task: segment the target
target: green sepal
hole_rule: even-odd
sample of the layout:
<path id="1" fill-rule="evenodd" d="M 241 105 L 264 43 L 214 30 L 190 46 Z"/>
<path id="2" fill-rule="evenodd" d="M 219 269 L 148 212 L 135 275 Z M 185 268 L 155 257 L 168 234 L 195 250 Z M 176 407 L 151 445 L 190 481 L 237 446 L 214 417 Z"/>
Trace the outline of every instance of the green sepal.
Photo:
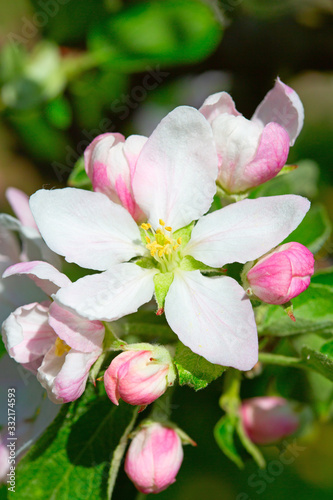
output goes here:
<path id="1" fill-rule="evenodd" d="M 277 175 L 278 176 L 284 175 L 289 173 L 297 169 L 298 167 L 298 165 L 294 164 L 290 165 L 285 165 L 280 171 Z"/>
<path id="2" fill-rule="evenodd" d="M 168 272 L 166 273 L 158 273 L 154 275 L 155 296 L 159 309 L 164 308 L 165 299 L 171 284 L 172 284 L 174 276 L 174 272 Z"/>
<path id="3" fill-rule="evenodd" d="M 195 259 L 191 256 L 190 255 L 186 255 L 182 260 L 180 264 L 180 268 L 184 271 L 193 271 L 198 270 L 206 272 L 218 272 L 219 270 L 215 268 L 210 267 Z"/>
<path id="4" fill-rule="evenodd" d="M 183 248 L 190 240 L 192 232 L 194 226 L 194 222 L 191 222 L 190 224 L 174 232 L 173 233 L 173 239 L 176 240 L 181 237 L 181 244 Z"/>
<path id="5" fill-rule="evenodd" d="M 135 261 L 135 264 L 143 268 L 148 269 L 152 269 L 156 267 L 152 258 L 150 257 L 142 257 Z"/>
<path id="6" fill-rule="evenodd" d="M 237 465 L 240 469 L 244 468 L 244 464 L 238 452 L 234 443 L 234 435 L 236 430 L 237 420 L 236 415 L 226 414 L 219 420 L 215 426 L 214 431 L 214 436 L 217 443 L 221 449 L 224 454 Z"/>
<path id="7" fill-rule="evenodd" d="M 92 185 L 90 180 L 87 174 L 86 175 L 85 167 L 84 158 L 83 156 L 79 158 L 75 164 L 73 169 L 68 179 L 68 185 L 74 187 L 86 189 L 92 189 Z"/>
<path id="8" fill-rule="evenodd" d="M 211 382 L 221 376 L 226 369 L 226 367 L 210 363 L 204 358 L 194 353 L 180 342 L 177 344 L 174 362 L 178 371 L 180 385 L 188 385 L 197 391 L 206 387 Z"/>

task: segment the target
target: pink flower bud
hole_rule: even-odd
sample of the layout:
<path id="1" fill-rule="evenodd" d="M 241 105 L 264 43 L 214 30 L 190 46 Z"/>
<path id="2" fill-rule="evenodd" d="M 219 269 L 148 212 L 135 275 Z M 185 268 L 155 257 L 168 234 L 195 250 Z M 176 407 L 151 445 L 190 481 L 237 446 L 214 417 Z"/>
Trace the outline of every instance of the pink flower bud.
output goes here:
<path id="1" fill-rule="evenodd" d="M 158 347 L 154 350 L 130 350 L 122 353 L 115 357 L 106 371 L 104 377 L 105 388 L 109 398 L 113 403 L 117 405 L 120 398 L 130 404 L 143 406 L 151 403 L 165 392 L 168 386 L 173 385 L 175 378 L 174 368 L 169 354 L 165 348 Z M 156 355 L 156 350 L 163 353 L 162 356 Z"/>
<path id="2" fill-rule="evenodd" d="M 158 423 L 154 423 L 148 426 L 143 427 L 133 439 L 131 444 L 128 450 L 125 462 L 125 471 L 138 490 L 144 494 L 161 492 L 174 482 L 182 462 L 183 458 L 183 452 L 181 440 L 177 433 L 174 429 L 164 426 Z"/>
<path id="3" fill-rule="evenodd" d="M 294 433 L 298 429 L 300 422 L 299 416 L 294 410 L 292 404 L 285 399 L 280 397 L 257 397 L 246 400 L 244 400 L 241 407 L 241 416 L 244 429 L 250 440 L 257 444 L 271 444 Z"/>
<path id="4" fill-rule="evenodd" d="M 314 271 L 314 258 L 312 254 L 306 247 L 299 243 L 293 242 L 278 247 L 258 260 L 258 261 L 250 270 L 247 274 L 248 289 L 247 292 L 255 295 L 261 300 L 267 303 L 274 304 L 283 304 L 289 301 L 307 289 L 310 283 L 310 278 Z"/>

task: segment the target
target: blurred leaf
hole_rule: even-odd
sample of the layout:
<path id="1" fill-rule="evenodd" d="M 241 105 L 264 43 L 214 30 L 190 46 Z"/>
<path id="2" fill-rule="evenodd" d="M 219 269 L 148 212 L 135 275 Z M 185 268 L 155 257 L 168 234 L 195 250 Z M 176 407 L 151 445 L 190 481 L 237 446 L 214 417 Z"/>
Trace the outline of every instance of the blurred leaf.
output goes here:
<path id="1" fill-rule="evenodd" d="M 198 0 L 171 0 L 166 2 L 156 1 L 144 2 L 129 7 L 106 20 L 91 31 L 88 41 L 92 50 L 106 54 L 108 53 L 110 61 L 121 71 L 129 68 L 133 71 L 143 71 L 148 64 L 168 64 L 191 63 L 202 59 L 211 53 L 217 45 L 221 38 L 221 28 L 214 16 L 212 8 L 207 4 Z"/>
<path id="2" fill-rule="evenodd" d="M 253 458 L 257 464 L 260 468 L 264 468 L 266 464 L 265 460 L 262 454 L 258 448 L 249 438 L 246 433 L 242 424 L 242 422 L 241 418 L 238 419 L 237 428 L 237 433 L 240 440 L 242 444 L 247 451 Z"/>
<path id="3" fill-rule="evenodd" d="M 207 386 L 211 382 L 223 374 L 222 373 L 227 369 L 219 365 L 216 365 L 209 362 L 204 358 L 192 352 L 190 349 L 179 342 L 177 345 L 174 361 L 178 371 L 179 377 L 179 385 L 188 385 L 197 391 Z"/>
<path id="4" fill-rule="evenodd" d="M 324 269 L 319 271 L 314 275 L 311 278 L 311 283 L 314 283 L 321 284 L 333 287 L 333 268 L 327 268 L 329 269 Z"/>
<path id="5" fill-rule="evenodd" d="M 301 223 L 286 239 L 283 243 L 296 241 L 308 247 L 311 252 L 314 253 L 318 252 L 323 246 L 328 239 L 331 233 L 331 224 L 325 208 L 321 205 L 313 205 Z"/>
<path id="6" fill-rule="evenodd" d="M 92 185 L 90 179 L 86 173 L 85 168 L 84 158 L 82 155 L 76 163 L 68 179 L 68 185 L 77 188 L 92 189 Z"/>
<path id="7" fill-rule="evenodd" d="M 97 398 L 91 385 L 79 400 L 65 405 L 54 422 L 19 464 L 17 474 L 21 478 L 16 485 L 16 495 L 18 499 L 63 500 L 68 499 L 84 500 L 88 498 L 102 499 L 106 498 L 106 482 L 110 463 L 110 459 L 133 415 L 133 408 L 121 402 L 119 407 L 114 406 L 107 397 Z"/>
<path id="8" fill-rule="evenodd" d="M 330 340 L 330 341 L 322 345 L 321 349 L 320 347 L 320 352 L 324 354 L 333 359 L 333 340 Z"/>
<path id="9" fill-rule="evenodd" d="M 45 113 L 48 120 L 51 124 L 57 128 L 62 129 L 66 129 L 70 126 L 72 118 L 72 113 L 71 108 L 67 100 L 64 97 L 60 96 L 54 100 L 50 101 L 47 105 L 45 109 Z"/>
<path id="10" fill-rule="evenodd" d="M 86 34 L 89 26 L 109 13 L 104 7 L 104 0 L 86 0 L 77 2 L 71 0 L 59 2 L 56 1 L 52 2 L 42 2 L 45 4 L 42 8 L 40 0 L 30 0 L 36 11 L 44 15 L 46 21 L 42 29 L 49 39 L 53 40 L 60 44 L 72 44 L 85 41 Z"/>
<path id="11" fill-rule="evenodd" d="M 268 306 L 262 323 L 258 326 L 258 330 L 261 335 L 285 336 L 317 332 L 323 334 L 330 334 L 333 330 L 333 311 L 332 307 L 333 301 L 333 289 L 325 285 L 317 284 L 310 284 L 308 289 L 293 300 L 294 314 L 297 322 L 292 322 L 281 307 L 272 305 Z"/>
<path id="12" fill-rule="evenodd" d="M 235 446 L 234 441 L 234 436 L 236 428 L 237 420 L 235 417 L 227 414 L 220 419 L 217 423 L 214 429 L 214 436 L 217 443 L 225 455 L 236 464 L 239 468 L 243 468 L 244 464 Z"/>

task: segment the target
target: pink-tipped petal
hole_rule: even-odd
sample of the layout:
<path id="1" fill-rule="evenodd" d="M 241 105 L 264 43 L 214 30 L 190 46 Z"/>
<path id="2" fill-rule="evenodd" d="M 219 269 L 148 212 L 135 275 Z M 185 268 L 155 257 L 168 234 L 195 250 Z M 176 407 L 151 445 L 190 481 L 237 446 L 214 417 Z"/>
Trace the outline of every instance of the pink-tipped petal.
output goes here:
<path id="1" fill-rule="evenodd" d="M 231 96 L 226 92 L 220 92 L 211 95 L 205 100 L 203 104 L 198 110 L 203 114 L 210 124 L 220 115 L 225 113 L 231 115 L 235 116 L 239 116 L 240 114 L 236 109 L 235 104 Z"/>
<path id="2" fill-rule="evenodd" d="M 49 312 L 49 324 L 60 338 L 70 347 L 78 351 L 85 353 L 95 352 L 99 350 L 101 351 L 105 332 L 105 329 L 103 323 L 99 321 L 90 321 L 60 307 L 57 303 L 53 302 L 50 307 Z"/>
<path id="3" fill-rule="evenodd" d="M 57 253 L 64 256 L 68 262 L 74 262 L 83 267 L 98 270 L 105 270 L 115 263 L 126 261 L 138 255 L 142 255 L 145 250 L 141 243 L 140 232 L 135 222 L 124 208 L 112 202 L 103 194 L 72 188 L 65 188 L 57 190 L 40 190 L 31 197 L 30 204 L 40 231 L 48 246 Z"/>
<path id="4" fill-rule="evenodd" d="M 52 328 L 48 325 L 48 312 L 50 303 L 46 302 L 41 304 L 33 303 L 19 308 L 11 314 L 3 324 L 2 329 L 3 340 L 10 356 L 20 363 L 25 364 L 30 363 L 40 358 L 47 352 L 56 339 L 56 335 Z"/>
<path id="5" fill-rule="evenodd" d="M 159 226 L 159 218 L 175 230 L 185 226 L 198 218 L 209 209 L 216 191 L 217 161 L 211 128 L 201 113 L 193 108 L 184 106 L 177 108 L 164 118 L 147 141 L 138 159 L 133 180 L 133 192 L 137 202 L 155 229 Z"/>
<path id="6" fill-rule="evenodd" d="M 257 152 L 254 158 L 245 168 L 243 174 L 243 180 L 245 188 L 254 187 L 266 182 L 276 176 L 285 164 L 286 163 L 289 151 L 289 135 L 281 126 L 275 123 L 269 123 L 264 129 L 261 136 Z"/>
<path id="7" fill-rule="evenodd" d="M 15 214 L 22 224 L 23 226 L 32 227 L 37 229 L 37 226 L 29 206 L 29 197 L 22 191 L 15 188 L 11 187 L 6 190 L 6 195 L 7 199 L 11 206 Z"/>
<path id="8" fill-rule="evenodd" d="M 157 270 L 155 269 L 144 269 L 132 263 L 126 263 L 113 266 L 110 270 L 100 274 L 90 275 L 80 279 L 68 287 L 60 290 L 56 296 L 56 301 L 61 305 L 72 310 L 78 314 L 91 320 L 112 321 L 137 311 L 140 306 L 151 300 L 154 290 L 154 284 L 153 277 Z"/>
<path id="9" fill-rule="evenodd" d="M 310 202 L 305 198 L 295 195 L 283 195 L 249 200 L 243 200 L 207 215 L 201 218 L 193 229 L 191 239 L 186 249 L 187 253 L 207 265 L 214 267 L 221 267 L 227 263 L 237 262 L 244 263 L 258 258 L 263 255 L 284 240 L 301 222 L 310 207 Z"/>
<path id="10" fill-rule="evenodd" d="M 16 264 L 10 267 L 4 272 L 3 277 L 4 278 L 18 274 L 19 275 L 26 275 L 36 283 L 46 294 L 50 296 L 58 291 L 60 287 L 65 287 L 71 284 L 71 282 L 67 276 L 60 272 L 54 267 L 46 262 L 40 261 L 32 261 L 30 262 L 24 262 Z"/>
<path id="11" fill-rule="evenodd" d="M 194 352 L 202 356 L 212 363 L 227 366 L 231 366 L 240 370 L 250 370 L 258 360 L 258 344 L 257 331 L 251 304 L 242 288 L 236 281 L 228 277 L 221 277 L 209 278 L 202 276 L 198 270 L 189 272 L 176 272 L 165 301 L 165 315 L 170 326 L 182 342 Z"/>
<path id="12" fill-rule="evenodd" d="M 301 101 L 297 93 L 291 88 L 285 84 L 278 78 L 277 79 L 275 85 L 266 95 L 264 99 L 257 108 L 252 118 L 253 121 L 262 124 L 264 126 L 270 122 L 274 122 L 280 124 L 288 133 L 290 140 L 290 146 L 293 145 L 303 126 L 304 118 L 304 109 Z"/>

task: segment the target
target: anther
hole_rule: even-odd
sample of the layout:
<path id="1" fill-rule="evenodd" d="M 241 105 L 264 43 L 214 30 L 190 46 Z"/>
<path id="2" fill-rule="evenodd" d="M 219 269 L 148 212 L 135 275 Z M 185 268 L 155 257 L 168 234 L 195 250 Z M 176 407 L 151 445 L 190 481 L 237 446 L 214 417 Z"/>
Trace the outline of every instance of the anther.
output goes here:
<path id="1" fill-rule="evenodd" d="M 168 226 L 165 226 L 165 228 L 168 232 L 172 232 L 172 227 Z"/>
<path id="2" fill-rule="evenodd" d="M 165 222 L 161 219 L 159 219 L 159 223 L 161 226 L 165 226 Z"/>

